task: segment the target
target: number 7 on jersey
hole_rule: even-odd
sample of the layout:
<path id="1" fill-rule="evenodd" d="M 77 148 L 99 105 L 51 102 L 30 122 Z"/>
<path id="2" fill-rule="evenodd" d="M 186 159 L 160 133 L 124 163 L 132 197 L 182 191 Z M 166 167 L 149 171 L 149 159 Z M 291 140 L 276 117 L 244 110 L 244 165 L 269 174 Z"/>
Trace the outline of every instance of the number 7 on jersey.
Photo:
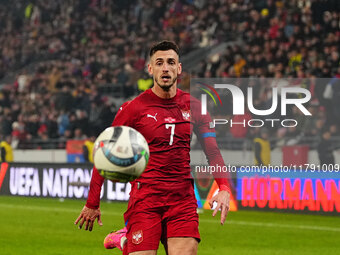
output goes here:
<path id="1" fill-rule="evenodd" d="M 166 129 L 169 129 L 169 127 L 171 128 L 171 132 L 170 137 L 169 145 L 172 145 L 173 143 L 173 138 L 175 130 L 175 124 L 167 124 L 165 125 Z"/>

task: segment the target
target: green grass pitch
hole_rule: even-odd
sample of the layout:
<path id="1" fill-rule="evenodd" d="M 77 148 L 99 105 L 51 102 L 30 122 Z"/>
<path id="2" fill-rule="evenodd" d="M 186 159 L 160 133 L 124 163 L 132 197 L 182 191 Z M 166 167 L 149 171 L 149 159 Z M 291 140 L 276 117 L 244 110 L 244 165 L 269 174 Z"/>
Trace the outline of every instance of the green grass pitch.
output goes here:
<path id="1" fill-rule="evenodd" d="M 103 227 L 100 227 L 96 224 L 92 232 L 80 230 L 73 224 L 84 204 L 84 201 L 74 200 L 66 200 L 62 202 L 56 199 L 31 198 L 0 196 L 0 255 L 23 254 L 27 255 L 52 254 L 58 255 L 69 254 L 92 255 L 107 254 L 121 254 L 120 250 L 105 250 L 103 246 L 103 240 L 107 233 L 114 229 L 120 229 L 123 225 L 123 219 L 122 215 L 126 207 L 125 203 L 101 203 Z M 211 211 L 205 211 L 200 216 L 200 229 L 202 240 L 199 246 L 198 254 L 208 255 L 239 254 L 340 254 L 340 216 L 325 216 L 248 211 L 230 212 L 225 225 L 220 226 L 218 217 L 212 218 Z M 158 254 L 166 254 L 161 245 Z"/>

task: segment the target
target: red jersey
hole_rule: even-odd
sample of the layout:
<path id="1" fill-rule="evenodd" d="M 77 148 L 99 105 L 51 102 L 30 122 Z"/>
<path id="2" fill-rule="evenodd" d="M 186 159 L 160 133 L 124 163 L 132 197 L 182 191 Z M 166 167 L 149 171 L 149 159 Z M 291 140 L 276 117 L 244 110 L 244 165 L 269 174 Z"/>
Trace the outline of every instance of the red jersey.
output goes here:
<path id="1" fill-rule="evenodd" d="M 138 180 L 142 182 L 168 181 L 175 182 L 190 178 L 190 141 L 192 128 L 195 121 L 190 111 L 190 95 L 178 89 L 175 97 L 168 99 L 163 99 L 154 94 L 150 88 L 120 110 L 113 122 L 112 126 L 118 126 L 123 125 L 132 127 L 141 133 L 148 142 L 150 151 L 150 158 L 147 167 Z"/>
<path id="2" fill-rule="evenodd" d="M 190 143 L 192 131 L 194 131 L 201 142 L 203 148 L 211 165 L 224 165 L 224 163 L 216 143 L 214 129 L 209 128 L 210 115 L 200 115 L 200 102 L 196 99 L 192 98 L 189 93 L 185 93 L 178 88 L 175 97 L 168 99 L 163 99 L 154 94 L 150 88 L 130 102 L 122 105 L 111 126 L 118 126 L 123 125 L 132 127 L 141 133 L 145 138 L 149 144 L 150 154 L 149 162 L 144 172 L 137 180 L 142 183 L 177 182 L 177 183 L 191 178 L 190 157 Z M 92 178 L 87 206 L 91 208 L 97 208 L 99 205 L 99 198 L 100 188 L 104 179 L 94 169 Z M 229 190 L 226 178 L 217 180 L 220 187 L 224 185 L 225 189 Z"/>

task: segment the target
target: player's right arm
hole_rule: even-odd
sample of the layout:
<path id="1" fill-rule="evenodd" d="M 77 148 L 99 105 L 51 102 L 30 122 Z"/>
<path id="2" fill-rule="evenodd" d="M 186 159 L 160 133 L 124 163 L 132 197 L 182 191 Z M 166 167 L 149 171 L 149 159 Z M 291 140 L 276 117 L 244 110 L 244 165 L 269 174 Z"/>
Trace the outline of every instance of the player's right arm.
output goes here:
<path id="1" fill-rule="evenodd" d="M 83 208 L 80 214 L 74 223 L 76 226 L 80 221 L 79 228 L 80 230 L 85 223 L 85 230 L 92 231 L 93 226 L 96 219 L 97 219 L 100 226 L 102 225 L 101 218 L 101 214 L 99 206 L 100 204 L 100 196 L 101 188 L 104 182 L 104 179 L 99 173 L 94 165 L 91 178 L 90 187 L 88 198 L 86 204 Z M 112 124 L 112 126 L 124 125 L 128 126 L 132 126 L 133 122 L 133 117 L 130 116 L 136 116 L 131 114 L 133 107 L 125 107 L 130 103 L 126 101 L 120 108 Z"/>
<path id="2" fill-rule="evenodd" d="M 99 208 L 100 200 L 100 195 L 102 184 L 103 186 L 104 179 L 99 173 L 95 167 L 93 167 L 93 170 L 91 178 L 90 187 L 88 198 L 86 204 L 83 208 L 80 214 L 74 223 L 76 225 L 80 222 L 79 226 L 77 227 L 80 229 L 82 228 L 83 224 L 85 224 L 85 228 L 83 229 L 87 230 L 92 231 L 93 226 L 96 219 L 98 220 L 98 224 L 101 226 L 103 225 L 101 219 L 101 213 Z"/>

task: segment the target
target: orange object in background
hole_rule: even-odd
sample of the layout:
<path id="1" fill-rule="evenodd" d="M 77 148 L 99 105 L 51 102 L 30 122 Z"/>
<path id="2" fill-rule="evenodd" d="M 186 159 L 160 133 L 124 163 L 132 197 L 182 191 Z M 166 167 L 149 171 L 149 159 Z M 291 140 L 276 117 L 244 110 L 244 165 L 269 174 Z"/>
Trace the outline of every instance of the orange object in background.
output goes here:
<path id="1" fill-rule="evenodd" d="M 83 147 L 85 140 L 68 140 L 66 144 L 67 160 L 68 163 L 79 163 L 84 162 L 83 151 Z"/>
<path id="2" fill-rule="evenodd" d="M 203 206 L 204 209 L 211 209 L 209 203 L 210 199 L 215 195 L 216 195 L 219 189 L 217 184 L 215 180 L 209 192 L 205 202 Z M 230 194 L 230 206 L 229 211 L 237 211 L 237 202 L 234 197 L 233 194 Z"/>

